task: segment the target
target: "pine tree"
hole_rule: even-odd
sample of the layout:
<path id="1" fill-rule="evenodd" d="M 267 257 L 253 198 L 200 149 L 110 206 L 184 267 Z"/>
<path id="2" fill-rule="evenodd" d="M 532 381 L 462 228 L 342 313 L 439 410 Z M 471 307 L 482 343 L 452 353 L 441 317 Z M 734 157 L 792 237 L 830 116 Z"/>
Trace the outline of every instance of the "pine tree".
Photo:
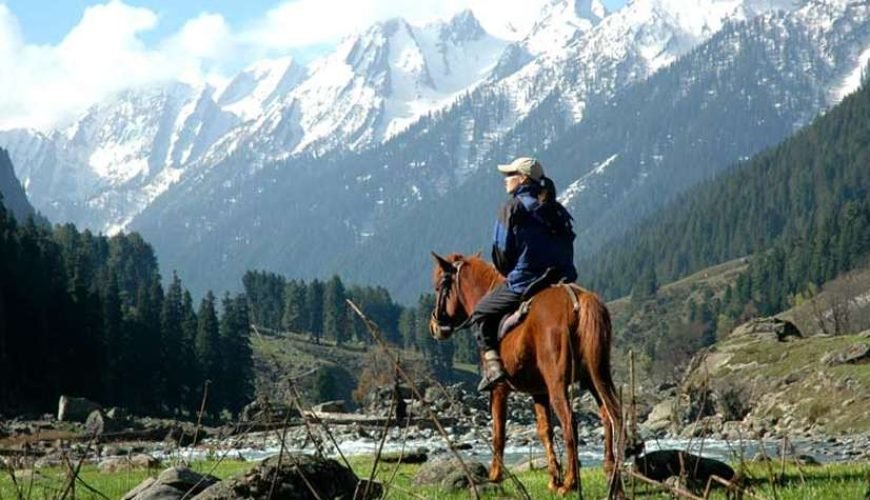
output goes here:
<path id="1" fill-rule="evenodd" d="M 105 384 L 104 389 L 105 401 L 115 404 L 121 404 L 121 395 L 123 388 L 123 371 L 128 368 L 123 347 L 129 342 L 122 316 L 120 299 L 116 276 L 111 272 L 107 284 L 101 296 L 105 353 L 106 357 L 103 380 Z"/>
<path id="2" fill-rule="evenodd" d="M 219 390 L 222 395 L 225 408 L 234 413 L 238 412 L 241 408 L 253 399 L 253 384 L 254 380 L 253 359 L 249 336 L 251 326 L 246 297 L 242 294 L 233 299 L 227 293 L 223 300 L 224 313 L 220 323 L 221 357 L 223 363 Z"/>
<path id="3" fill-rule="evenodd" d="M 286 284 L 284 294 L 285 299 L 284 310 L 284 315 L 282 319 L 282 326 L 285 330 L 293 332 L 299 332 L 307 329 L 304 325 L 303 319 L 306 315 L 305 295 L 306 287 L 304 281 L 298 281 L 292 280 Z"/>
<path id="4" fill-rule="evenodd" d="M 180 355 L 182 371 L 182 381 L 184 389 L 184 405 L 190 415 L 195 415 L 200 407 L 201 395 L 201 378 L 199 360 L 196 355 L 196 341 L 198 326 L 198 321 L 193 306 L 192 296 L 188 290 L 184 290 L 182 298 L 182 319 L 181 324 L 182 340 L 180 348 Z"/>
<path id="5" fill-rule="evenodd" d="M 182 374 L 185 360 L 181 358 L 183 337 L 182 324 L 183 317 L 182 306 L 182 286 L 177 274 L 173 273 L 173 277 L 162 305 L 160 317 L 161 343 L 160 365 L 161 379 L 161 385 L 163 389 L 164 403 L 170 411 L 178 411 L 181 407 L 184 397 L 184 378 Z"/>
<path id="6" fill-rule="evenodd" d="M 207 411 L 213 415 L 218 413 L 222 406 L 219 388 L 216 384 L 221 381 L 223 364 L 221 357 L 221 349 L 218 318 L 215 309 L 215 296 L 209 290 L 201 302 L 197 317 L 197 329 L 195 347 L 203 384 L 208 380 L 209 386 L 209 392 L 207 402 Z"/>
<path id="7" fill-rule="evenodd" d="M 346 292 L 343 284 L 338 276 L 334 275 L 324 286 L 323 305 L 323 332 L 326 338 L 334 341 L 338 344 L 343 344 L 350 340 L 350 334 L 346 303 Z"/>
<path id="8" fill-rule="evenodd" d="M 305 302 L 307 306 L 308 313 L 307 328 L 310 333 L 316 342 L 320 342 L 322 336 L 324 309 L 323 299 L 324 293 L 324 284 L 316 279 L 309 284 L 306 290 L 306 298 Z"/>

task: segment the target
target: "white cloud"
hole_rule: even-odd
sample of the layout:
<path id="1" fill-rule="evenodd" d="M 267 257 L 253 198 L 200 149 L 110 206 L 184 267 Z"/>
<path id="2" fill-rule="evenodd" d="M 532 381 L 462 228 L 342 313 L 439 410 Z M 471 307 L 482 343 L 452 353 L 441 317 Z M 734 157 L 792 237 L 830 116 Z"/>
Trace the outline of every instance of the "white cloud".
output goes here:
<path id="1" fill-rule="evenodd" d="M 160 20 L 152 9 L 127 5 L 120 0 L 112 0 L 87 8 L 78 24 L 56 45 L 26 44 L 14 13 L 0 1 L 0 68 L 5 69 L 0 81 L 0 130 L 17 127 L 51 128 L 82 112 L 90 105 L 120 90 L 175 79 L 193 83 L 223 81 L 234 71 L 260 57 L 273 56 L 302 48 L 335 43 L 343 37 L 365 29 L 373 23 L 395 17 L 403 17 L 414 25 L 447 18 L 464 9 L 472 8 L 485 28 L 495 35 L 513 39 L 527 30 L 546 0 L 353 0 L 297 0 L 281 3 L 250 24 L 233 29 L 221 14 L 203 13 L 188 21 L 176 32 L 155 43 L 145 44 L 142 35 L 156 29 Z M 508 24 L 518 28 L 513 33 Z"/>

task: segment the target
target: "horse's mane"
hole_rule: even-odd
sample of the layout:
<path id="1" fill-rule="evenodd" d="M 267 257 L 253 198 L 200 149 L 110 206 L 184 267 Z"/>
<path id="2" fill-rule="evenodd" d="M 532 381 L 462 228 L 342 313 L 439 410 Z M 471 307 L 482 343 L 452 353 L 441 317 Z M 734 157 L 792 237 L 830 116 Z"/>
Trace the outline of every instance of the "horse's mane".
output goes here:
<path id="1" fill-rule="evenodd" d="M 467 256 L 457 253 L 451 253 L 446 258 L 449 262 L 454 263 L 459 261 L 463 261 L 472 269 L 475 276 L 484 282 L 493 283 L 500 283 L 506 279 L 500 274 L 493 264 L 486 261 L 477 255 Z"/>

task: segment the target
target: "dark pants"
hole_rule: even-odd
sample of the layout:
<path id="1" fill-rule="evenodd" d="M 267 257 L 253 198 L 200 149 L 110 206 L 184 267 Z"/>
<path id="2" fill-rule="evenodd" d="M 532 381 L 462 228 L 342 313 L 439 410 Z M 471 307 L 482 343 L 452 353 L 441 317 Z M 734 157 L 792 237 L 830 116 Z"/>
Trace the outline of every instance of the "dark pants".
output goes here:
<path id="1" fill-rule="evenodd" d="M 498 329 L 501 318 L 505 315 L 517 309 L 522 301 L 522 295 L 512 291 L 504 283 L 485 295 L 476 306 L 469 321 L 474 325 L 475 337 L 481 350 L 489 350 L 496 349 L 498 345 Z"/>

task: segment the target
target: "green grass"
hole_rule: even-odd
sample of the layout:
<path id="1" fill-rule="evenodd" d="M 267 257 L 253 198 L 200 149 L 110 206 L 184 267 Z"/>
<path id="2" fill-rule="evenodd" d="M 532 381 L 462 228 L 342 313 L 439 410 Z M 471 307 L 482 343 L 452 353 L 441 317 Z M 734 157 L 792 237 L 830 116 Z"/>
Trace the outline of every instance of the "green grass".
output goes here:
<path id="1" fill-rule="evenodd" d="M 769 465 L 752 463 L 744 471 L 751 492 L 761 498 L 776 498 L 781 500 L 828 499 L 862 499 L 870 486 L 870 463 L 842 464 L 798 468 L 788 465 L 783 474 L 776 462 Z M 387 484 L 387 498 L 400 499 L 413 498 L 468 499 L 470 494 L 464 491 L 448 494 L 433 487 L 422 487 L 413 485 L 413 479 L 420 466 L 385 464 L 381 463 L 376 478 Z M 91 466 L 82 469 L 82 479 L 110 499 L 119 498 L 149 475 L 156 475 L 157 471 L 138 471 L 103 474 Z M 40 478 L 34 481 L 31 489 L 22 495 L 27 499 L 40 499 L 55 498 L 65 484 L 64 473 L 59 469 L 40 470 Z M 548 476 L 543 469 L 520 473 L 517 477 L 531 497 L 535 499 L 562 498 L 547 491 Z M 212 462 L 197 462 L 191 467 L 200 472 L 209 472 L 222 479 L 254 467 L 252 462 L 224 461 L 219 464 Z M 602 498 L 606 496 L 606 482 L 601 468 L 585 468 L 581 471 L 584 498 Z M 499 488 L 485 490 L 481 496 L 486 499 L 522 497 L 512 480 L 506 479 Z M 668 494 L 639 483 L 633 487 L 629 482 L 627 489 L 628 493 L 635 491 L 637 498 L 669 498 Z M 359 478 L 368 478 L 372 465 L 371 457 L 351 457 L 351 464 Z M 18 499 L 8 474 L 0 479 L 0 499 Z M 76 499 L 101 498 L 79 485 L 76 489 Z M 709 498 L 726 498 L 720 489 Z M 779 478 L 771 482 L 770 477 Z"/>

